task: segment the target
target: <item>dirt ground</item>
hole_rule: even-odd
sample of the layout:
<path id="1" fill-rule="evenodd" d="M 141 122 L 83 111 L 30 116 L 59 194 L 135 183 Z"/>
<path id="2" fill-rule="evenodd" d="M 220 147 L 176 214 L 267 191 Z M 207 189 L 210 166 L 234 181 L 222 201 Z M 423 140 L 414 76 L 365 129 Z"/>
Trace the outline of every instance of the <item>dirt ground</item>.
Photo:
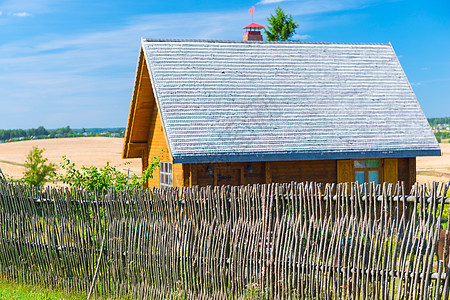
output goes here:
<path id="1" fill-rule="evenodd" d="M 33 146 L 37 146 L 41 148 L 45 148 L 44 156 L 59 166 L 62 161 L 62 156 L 65 155 L 80 168 L 82 165 L 101 167 L 105 165 L 108 160 L 113 166 L 125 173 L 130 169 L 130 176 L 134 174 L 141 176 L 141 164 L 140 159 L 122 159 L 121 155 L 123 143 L 123 139 L 119 138 L 99 137 L 81 137 L 75 138 L 36 140 L 0 144 L 0 168 L 4 174 L 15 179 L 20 179 L 24 170 L 23 164 L 27 154 Z M 450 181 L 450 143 L 441 143 L 440 145 L 443 155 L 438 157 L 417 157 L 417 181 L 423 183 L 435 181 Z"/>
<path id="2" fill-rule="evenodd" d="M 141 163 L 140 159 L 122 159 L 121 155 L 123 144 L 123 138 L 101 137 L 79 137 L 74 138 L 46 139 L 6 143 L 0 144 L 0 168 L 6 176 L 15 179 L 20 179 L 25 169 L 23 166 L 27 155 L 33 146 L 37 146 L 40 148 L 45 148 L 43 155 L 51 162 L 56 164 L 60 170 L 59 166 L 62 161 L 62 155 L 67 156 L 71 161 L 75 163 L 77 168 L 83 165 L 88 166 L 104 167 L 109 160 L 111 165 L 126 174 L 129 167 L 130 171 L 130 176 L 134 174 L 141 176 Z"/>

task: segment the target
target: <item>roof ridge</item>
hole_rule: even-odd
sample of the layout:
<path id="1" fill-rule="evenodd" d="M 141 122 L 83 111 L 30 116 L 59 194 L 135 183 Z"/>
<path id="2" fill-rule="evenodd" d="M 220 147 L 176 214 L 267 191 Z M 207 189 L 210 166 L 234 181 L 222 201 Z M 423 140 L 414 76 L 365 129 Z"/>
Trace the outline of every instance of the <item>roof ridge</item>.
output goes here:
<path id="1" fill-rule="evenodd" d="M 327 44 L 350 45 L 382 45 L 389 46 L 391 43 L 355 43 L 333 42 L 315 42 L 293 41 L 254 41 L 232 40 L 222 40 L 200 39 L 174 39 L 152 38 L 142 38 L 142 42 L 190 42 L 201 43 L 199 42 L 208 43 L 248 43 L 271 44 Z"/>

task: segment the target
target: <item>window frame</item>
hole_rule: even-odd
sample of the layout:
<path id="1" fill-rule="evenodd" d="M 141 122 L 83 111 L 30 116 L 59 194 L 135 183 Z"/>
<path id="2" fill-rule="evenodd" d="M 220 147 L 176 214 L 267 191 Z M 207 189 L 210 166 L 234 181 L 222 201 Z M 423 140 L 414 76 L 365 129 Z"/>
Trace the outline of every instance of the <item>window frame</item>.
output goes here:
<path id="1" fill-rule="evenodd" d="M 353 177 L 353 181 L 356 181 L 356 172 L 364 172 L 365 179 L 364 182 L 365 182 L 369 182 L 369 171 L 378 171 L 378 180 L 377 184 L 381 182 L 382 182 L 383 166 L 383 160 L 381 159 L 356 159 L 352 160 Z M 355 162 L 357 162 L 358 161 L 378 161 L 378 167 L 371 167 L 359 168 L 355 167 Z M 363 182 L 360 182 L 361 185 Z"/>
<path id="2" fill-rule="evenodd" d="M 171 162 L 167 162 L 161 161 L 159 162 L 160 168 L 160 188 L 169 188 L 173 187 L 173 166 Z"/>

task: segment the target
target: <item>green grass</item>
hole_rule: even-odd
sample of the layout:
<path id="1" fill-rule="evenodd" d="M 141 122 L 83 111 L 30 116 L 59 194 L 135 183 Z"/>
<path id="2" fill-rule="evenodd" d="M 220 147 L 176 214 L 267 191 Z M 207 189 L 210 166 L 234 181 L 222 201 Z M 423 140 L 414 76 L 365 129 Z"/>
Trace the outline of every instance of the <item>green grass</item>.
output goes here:
<path id="1" fill-rule="evenodd" d="M 87 299 L 87 293 L 73 292 L 65 292 L 59 289 L 45 288 L 40 286 L 20 283 L 12 282 L 5 279 L 0 275 L 0 300 L 14 299 L 27 300 L 83 300 Z M 131 300 L 136 299 L 129 295 L 126 295 L 121 297 L 107 296 L 92 296 L 91 299 L 100 300 Z M 183 298 L 173 298 L 176 299 L 185 299 Z"/>
<path id="2" fill-rule="evenodd" d="M 83 293 L 67 293 L 59 290 L 41 287 L 32 285 L 10 282 L 2 278 L 0 280 L 0 300 L 9 299 L 32 300 L 69 299 L 77 300 L 86 299 L 87 295 Z"/>

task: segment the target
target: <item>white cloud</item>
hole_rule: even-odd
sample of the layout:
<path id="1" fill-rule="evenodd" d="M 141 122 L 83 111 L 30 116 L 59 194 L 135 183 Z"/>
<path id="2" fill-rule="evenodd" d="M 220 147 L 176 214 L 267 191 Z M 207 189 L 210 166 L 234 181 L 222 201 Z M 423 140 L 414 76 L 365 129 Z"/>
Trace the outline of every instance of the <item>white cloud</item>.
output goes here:
<path id="1" fill-rule="evenodd" d="M 422 67 L 421 70 L 426 71 L 431 70 L 431 68 L 429 67 Z"/>
<path id="2" fill-rule="evenodd" d="M 301 34 L 303 35 L 296 34 L 292 36 L 292 39 L 295 40 L 306 40 L 310 38 L 311 38 L 311 36 L 307 34 Z"/>
<path id="3" fill-rule="evenodd" d="M 27 12 L 21 12 L 17 13 L 12 13 L 13 16 L 20 17 L 26 17 L 31 16 L 31 14 Z"/>
<path id="4" fill-rule="evenodd" d="M 255 5 L 261 5 L 259 4 L 263 5 L 268 4 L 278 3 L 288 1 L 290 0 L 262 0 L 260 1 Z"/>
<path id="5" fill-rule="evenodd" d="M 380 2 L 380 0 L 338 0 L 340 1 L 332 0 L 304 0 L 300 1 L 280 0 L 262 0 L 257 3 L 260 4 L 266 4 L 286 2 L 283 5 L 283 9 L 288 13 L 294 16 L 298 16 L 311 15 L 321 13 L 341 11 L 347 10 L 351 10 L 363 8 L 372 3 Z M 273 13 L 273 7 L 261 7 L 258 11 L 258 16 L 264 9 L 264 14 Z"/>
<path id="6" fill-rule="evenodd" d="M 0 11 L 0 16 L 4 14 L 2 13 L 4 12 Z"/>

